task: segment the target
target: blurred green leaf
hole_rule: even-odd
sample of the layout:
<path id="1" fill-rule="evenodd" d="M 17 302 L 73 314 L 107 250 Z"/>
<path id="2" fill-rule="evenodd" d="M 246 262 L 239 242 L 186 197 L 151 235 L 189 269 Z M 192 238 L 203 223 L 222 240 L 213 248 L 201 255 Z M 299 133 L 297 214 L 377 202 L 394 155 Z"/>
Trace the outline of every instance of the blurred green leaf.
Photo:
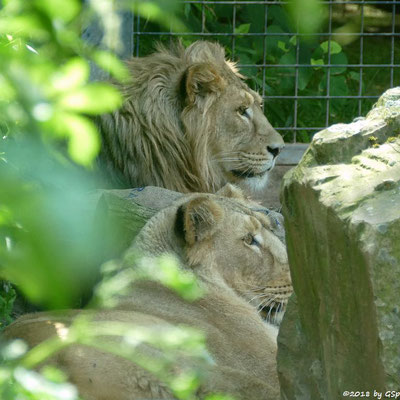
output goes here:
<path id="1" fill-rule="evenodd" d="M 356 81 L 359 81 L 360 79 L 360 74 L 359 72 L 351 71 L 349 73 L 350 78 Z"/>
<path id="2" fill-rule="evenodd" d="M 330 53 L 331 55 L 340 53 L 342 50 L 342 48 L 339 43 L 336 42 L 332 40 L 330 41 L 326 41 L 321 43 L 320 46 L 322 49 L 324 53 L 328 53 L 330 46 Z"/>
<path id="3" fill-rule="evenodd" d="M 279 48 L 285 52 L 289 51 L 289 48 L 286 47 L 286 43 L 282 41 L 278 41 L 278 48 Z"/>
<path id="4" fill-rule="evenodd" d="M 58 70 L 54 77 L 52 81 L 54 87 L 59 91 L 67 91 L 78 88 L 85 84 L 89 77 L 89 71 L 90 73 L 88 62 L 81 58 L 75 57 L 69 60 L 63 67 Z"/>
<path id="5" fill-rule="evenodd" d="M 342 52 L 337 54 L 333 54 L 331 57 L 331 62 L 332 66 L 330 69 L 332 75 L 338 75 L 344 73 L 347 69 L 346 65 L 348 64 L 348 60 L 346 54 Z M 334 67 L 335 64 L 339 64 L 344 65 L 339 67 Z"/>
<path id="6" fill-rule="evenodd" d="M 113 111 L 121 105 L 122 101 L 120 93 L 113 87 L 104 83 L 93 83 L 69 93 L 67 93 L 61 97 L 59 104 L 67 110 L 90 114 L 99 114 Z"/>
<path id="7" fill-rule="evenodd" d="M 25 389 L 29 392 L 41 396 L 42 399 L 55 400 L 61 398 L 64 400 L 78 400 L 78 393 L 76 388 L 72 384 L 66 383 L 57 384 L 48 380 L 41 375 L 39 373 L 22 368 L 17 368 L 14 373 L 15 380 Z"/>
<path id="8" fill-rule="evenodd" d="M 235 28 L 234 32 L 235 34 L 239 34 L 248 33 L 250 29 L 251 24 L 249 23 L 245 24 L 242 24 Z"/>
<path id="9" fill-rule="evenodd" d="M 158 4 L 154 2 L 134 2 L 134 11 L 139 14 L 146 19 L 153 20 L 169 28 L 174 31 L 185 32 L 187 29 L 183 23 L 172 12 L 168 12 L 164 9 L 163 4 Z"/>
<path id="10" fill-rule="evenodd" d="M 315 69 L 320 69 L 320 67 L 318 66 L 324 65 L 324 60 L 322 59 L 315 59 L 311 58 L 311 64 L 315 66 L 314 70 Z"/>
<path id="11" fill-rule="evenodd" d="M 40 373 L 48 380 L 55 383 L 63 383 L 67 381 L 68 379 L 67 375 L 62 371 L 50 365 L 45 365 L 45 366 L 41 368 Z"/>
<path id="12" fill-rule="evenodd" d="M 345 96 L 349 94 L 348 87 L 345 76 L 331 76 L 330 79 L 330 94 L 333 96 Z"/>
<path id="13" fill-rule="evenodd" d="M 100 143 L 98 132 L 93 122 L 86 118 L 78 115 L 70 114 L 65 114 L 63 120 L 64 124 L 69 136 L 68 149 L 71 158 L 79 164 L 86 166 L 90 166 L 99 151 Z"/>
<path id="14" fill-rule="evenodd" d="M 12 319 L 11 315 L 15 299 L 16 299 L 16 292 L 9 282 L 0 281 L 0 330 L 7 324 L 11 323 Z M 1 220 L 0 222 L 0 229 L 1 227 Z"/>
<path id="15" fill-rule="evenodd" d="M 298 89 L 300 90 L 304 90 L 307 86 L 312 78 L 313 72 L 312 68 L 307 68 L 309 67 L 305 68 L 300 68 L 298 74 Z"/>
<path id="16" fill-rule="evenodd" d="M 115 78 L 122 82 L 126 82 L 129 78 L 129 70 L 125 67 L 124 63 L 120 61 L 117 57 L 108 52 L 102 51 L 96 51 L 93 56 L 94 61 L 103 69 L 110 72 Z"/>
<path id="17" fill-rule="evenodd" d="M 69 1 L 61 0 L 35 0 L 35 6 L 46 13 L 50 19 L 57 21 L 59 19 L 63 20 L 64 22 L 68 22 L 78 15 L 81 8 L 80 3 L 76 0 L 67 0 Z"/>
<path id="18" fill-rule="evenodd" d="M 19 37 L 28 38 L 41 41 L 49 38 L 49 33 L 43 23 L 37 15 L 28 15 L 12 16 L 6 17 L 0 14 L 0 34 L 8 34 L 15 35 Z"/>
<path id="19" fill-rule="evenodd" d="M 324 5 L 318 0 L 298 0 L 289 2 L 286 6 L 291 16 L 292 20 L 292 24 L 294 28 L 298 27 L 299 32 L 307 34 L 317 32 L 324 20 L 326 15 Z"/>

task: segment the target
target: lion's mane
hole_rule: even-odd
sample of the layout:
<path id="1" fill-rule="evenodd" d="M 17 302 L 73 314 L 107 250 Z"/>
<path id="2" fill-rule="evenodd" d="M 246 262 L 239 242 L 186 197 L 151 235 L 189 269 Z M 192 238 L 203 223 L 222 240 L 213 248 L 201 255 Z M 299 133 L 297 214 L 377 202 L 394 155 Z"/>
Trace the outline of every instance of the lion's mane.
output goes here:
<path id="1" fill-rule="evenodd" d="M 124 99 L 124 104 L 118 111 L 100 117 L 99 124 L 102 135 L 102 149 L 100 159 L 103 169 L 114 184 L 132 187 L 151 185 L 158 186 L 182 192 L 214 192 L 223 186 L 228 180 L 217 163 L 213 162 L 215 137 L 222 133 L 215 129 L 221 118 L 230 119 L 217 114 L 214 107 L 220 99 L 220 94 L 227 85 L 234 86 L 243 91 L 250 90 L 243 81 L 234 64 L 225 60 L 225 50 L 218 44 L 199 40 L 186 49 L 178 42 L 169 49 L 159 46 L 156 52 L 146 57 L 134 58 L 127 63 L 132 78 L 129 82 L 120 86 Z M 230 132 L 225 132 L 221 135 L 227 136 Z"/>

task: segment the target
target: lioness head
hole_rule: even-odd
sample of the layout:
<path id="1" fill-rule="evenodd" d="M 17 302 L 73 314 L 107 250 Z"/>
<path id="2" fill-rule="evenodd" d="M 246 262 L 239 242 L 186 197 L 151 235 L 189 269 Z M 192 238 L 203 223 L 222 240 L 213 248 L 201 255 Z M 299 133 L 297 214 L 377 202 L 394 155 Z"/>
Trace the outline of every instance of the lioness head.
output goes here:
<path id="1" fill-rule="evenodd" d="M 263 187 L 267 180 L 268 173 L 274 166 L 276 158 L 284 144 L 282 138 L 272 127 L 263 113 L 261 97 L 247 86 L 233 63 L 225 59 L 224 49 L 216 43 L 197 41 L 186 49 L 180 43 L 170 49 L 162 48 L 157 52 L 146 57 L 132 59 L 128 64 L 132 78 L 131 82 L 121 88 L 126 98 L 121 109 L 110 115 L 103 115 L 99 121 L 103 141 L 101 157 L 116 180 L 124 181 L 124 186 L 158 186 L 182 192 L 205 192 L 214 193 L 229 182 L 247 186 L 251 188 Z"/>
<path id="2" fill-rule="evenodd" d="M 207 281 L 220 284 L 253 305 L 269 322 L 279 323 L 292 289 L 287 256 L 285 247 L 275 234 L 275 222 L 265 214 L 254 210 L 254 204 L 243 198 L 240 191 L 223 188 L 224 193 L 235 197 L 201 194 L 192 195 L 187 199 L 178 201 L 183 204 L 165 209 L 150 220 L 136 239 L 136 245 L 147 254 L 156 255 L 167 252 L 173 252 L 181 258 L 182 265 L 191 269 L 198 276 Z"/>

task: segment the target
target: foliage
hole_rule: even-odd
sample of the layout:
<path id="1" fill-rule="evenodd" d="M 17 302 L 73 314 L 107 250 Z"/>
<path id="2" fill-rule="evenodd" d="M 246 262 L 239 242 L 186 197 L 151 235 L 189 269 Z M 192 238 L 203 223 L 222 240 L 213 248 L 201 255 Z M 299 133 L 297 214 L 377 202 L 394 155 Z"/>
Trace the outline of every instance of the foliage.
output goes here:
<path id="1" fill-rule="evenodd" d="M 91 117 L 114 109 L 121 104 L 121 96 L 110 84 L 89 82 L 90 61 L 109 72 L 116 80 L 124 80 L 128 76 L 124 67 L 110 52 L 89 47 L 80 39 L 81 28 L 92 17 L 104 22 L 104 45 L 119 50 L 115 39 L 118 35 L 119 21 L 111 0 L 93 0 L 83 7 L 80 0 L 57 0 L 4 0 L 0 9 L 0 277 L 0 330 L 14 318 L 13 304 L 16 297 L 15 286 L 31 303 L 50 309 L 80 307 L 82 299 L 100 278 L 103 246 L 102 233 L 94 223 L 93 212 L 87 193 L 93 185 L 93 176 L 89 174 L 99 149 L 99 135 Z M 96 324 L 97 335 L 93 334 L 89 317 L 77 319 L 66 333 L 64 340 L 51 339 L 28 351 L 23 342 L 15 341 L 0 347 L 0 398 L 7 400 L 17 399 L 42 400 L 78 400 L 78 393 L 61 372 L 50 368 L 41 369 L 41 374 L 32 370 L 53 353 L 72 343 L 82 343 L 123 356 L 151 370 L 171 387 L 178 399 L 192 399 L 201 379 L 201 366 L 209 362 L 202 335 L 190 330 L 175 328 L 167 332 L 145 330 L 122 324 Z M 201 294 L 192 276 L 179 273 L 174 262 L 166 259 L 152 269 L 159 271 L 158 279 L 190 300 Z M 126 1 L 125 6 L 133 7 L 145 17 L 164 24 L 172 21 L 179 30 L 185 27 L 174 15 L 176 1 Z M 109 300 L 121 293 L 121 276 L 115 269 L 96 290 L 95 301 Z M 196 368 L 186 368 L 178 375 L 170 373 L 178 347 L 198 360 Z M 135 351 L 136 346 L 144 342 L 163 350 L 164 360 L 139 359 Z M 110 335 L 123 337 L 123 342 L 112 345 L 100 339 Z M 142 275 L 130 277 L 137 280 L 147 276 L 144 268 L 136 268 Z M 110 271 L 109 262 L 103 271 Z M 215 400 L 226 398 L 215 396 Z"/>
<path id="2" fill-rule="evenodd" d="M 240 3 L 236 5 L 236 12 L 232 4 L 201 4 L 185 3 L 183 13 L 183 19 L 190 32 L 204 32 L 207 36 L 203 39 L 216 40 L 225 46 L 228 56 L 238 61 L 244 74 L 249 77 L 248 84 L 266 96 L 287 96 L 287 98 L 266 99 L 265 110 L 270 121 L 274 127 L 289 127 L 294 125 L 295 110 L 297 106 L 297 127 L 323 127 L 327 123 L 326 114 L 329 113 L 329 124 L 340 122 L 349 122 L 359 114 L 358 100 L 348 99 L 342 97 L 358 95 L 360 86 L 364 88 L 363 95 L 379 95 L 387 86 L 387 78 L 389 74 L 380 73 L 372 68 L 365 68 L 362 74 L 359 68 L 348 67 L 349 64 L 357 64 L 362 56 L 370 63 L 381 64 L 380 54 L 390 52 L 390 46 L 382 46 L 382 38 L 377 38 L 373 48 L 360 55 L 360 43 L 353 38 L 351 42 L 339 41 L 347 36 L 328 38 L 324 35 L 308 36 L 308 32 L 329 32 L 328 10 L 319 2 L 302 0 L 291 2 L 286 6 L 278 4 L 261 5 Z M 146 36 L 145 32 L 157 32 L 165 30 L 154 24 L 145 22 L 138 29 L 144 33 L 137 40 L 136 45 L 140 46 L 138 54 L 144 55 L 152 51 L 155 39 L 168 43 L 170 39 L 168 34 Z M 297 134 L 297 141 L 309 142 L 313 132 L 301 129 Z M 340 20 L 332 19 L 331 31 L 343 29 L 360 29 L 353 27 L 344 27 Z M 181 37 L 186 45 L 202 37 L 195 35 L 186 34 Z M 293 141 L 294 133 L 289 128 L 283 132 L 285 141 L 289 142 Z M 369 109 L 375 100 L 374 99 L 363 101 L 361 113 Z M 313 100 L 313 96 L 326 96 L 329 88 L 329 96 L 342 96 L 329 101 L 319 98 Z M 294 95 L 311 97 L 294 101 Z M 342 6 L 337 4 L 337 14 L 343 14 Z M 268 36 L 263 36 L 266 25 Z M 264 63 L 269 66 L 263 71 Z"/>
<path id="3" fill-rule="evenodd" d="M 90 313 L 81 313 L 69 328 L 65 327 L 58 337 L 51 338 L 28 351 L 24 343 L 16 340 L 3 347 L 0 355 L 3 360 L 0 370 L 0 399 L 13 400 L 19 395 L 24 399 L 78 400 L 76 388 L 66 382 L 65 376 L 55 368 L 43 367 L 40 374 L 31 370 L 55 353 L 72 344 L 82 344 L 97 348 L 117 355 L 133 362 L 150 371 L 169 386 L 178 399 L 193 400 L 204 375 L 204 368 L 213 364 L 206 348 L 204 336 L 196 330 L 180 326 L 165 328 L 139 327 L 115 321 L 93 321 Z M 181 293 L 190 301 L 202 295 L 194 275 L 190 272 L 182 273 L 176 261 L 165 257 L 157 260 L 139 259 L 136 254 L 131 254 L 125 262 L 125 268 L 118 263 L 109 263 L 104 265 L 103 270 L 104 278 L 95 290 L 94 305 L 104 308 L 115 305 L 116 298 L 122 295 L 133 282 L 143 279 L 155 279 Z M 137 347 L 145 344 L 162 351 L 154 353 L 154 357 L 143 357 L 136 351 Z M 177 357 L 188 357 L 193 362 L 187 365 L 180 364 L 179 372 L 176 371 Z M 211 395 L 206 400 L 230 400 L 229 396 Z M 121 340 L 106 341 L 105 337 L 121 337 Z"/>

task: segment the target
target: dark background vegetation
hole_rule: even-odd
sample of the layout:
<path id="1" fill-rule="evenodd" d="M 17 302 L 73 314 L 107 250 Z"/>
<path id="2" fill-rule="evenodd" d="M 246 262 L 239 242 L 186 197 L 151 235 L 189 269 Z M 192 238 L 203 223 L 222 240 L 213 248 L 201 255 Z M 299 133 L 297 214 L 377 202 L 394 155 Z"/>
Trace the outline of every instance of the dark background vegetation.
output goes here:
<path id="1" fill-rule="evenodd" d="M 296 137 L 291 127 L 304 128 L 317 127 L 321 128 L 336 123 L 349 123 L 357 116 L 366 114 L 377 98 L 356 99 L 337 98 L 327 99 L 302 97 L 327 96 L 327 82 L 330 81 L 329 96 L 379 96 L 391 86 L 391 69 L 380 65 L 400 64 L 400 41 L 389 34 L 398 28 L 399 14 L 393 19 L 393 4 L 379 4 L 380 1 L 354 4 L 350 1 L 346 2 L 329 3 L 309 6 L 307 1 L 300 1 L 303 12 L 294 19 L 291 4 L 246 4 L 240 1 L 235 5 L 222 2 L 185 3 L 181 18 L 189 30 L 182 36 L 184 44 L 189 44 L 198 39 L 216 40 L 225 46 L 228 56 L 239 62 L 239 65 L 262 65 L 258 67 L 242 67 L 241 71 L 250 78 L 248 84 L 266 96 L 266 114 L 274 127 L 281 128 L 286 142 L 309 142 L 316 129 L 299 129 Z M 168 44 L 172 37 L 158 24 L 142 20 L 136 21 L 136 54 L 145 55 L 152 51 L 157 40 Z M 281 67 L 295 64 L 298 59 L 297 104 L 294 98 L 296 94 L 296 67 Z M 400 77 L 399 68 L 393 68 L 393 82 L 398 84 Z M 316 23 L 308 19 L 309 12 L 314 12 Z M 269 99 L 268 96 L 289 96 L 284 99 Z M 262 64 L 277 65 L 263 68 Z M 297 106 L 297 120 L 295 125 L 295 110 Z M 316 30 L 309 33 L 310 25 Z M 332 50 L 328 54 L 328 41 Z M 400 13 L 400 3 L 395 10 Z M 304 67 L 300 65 L 314 65 L 314 67 Z M 330 32 L 332 36 L 320 35 Z M 363 38 L 361 32 L 368 33 Z M 376 67 L 367 67 L 373 63 Z"/>

